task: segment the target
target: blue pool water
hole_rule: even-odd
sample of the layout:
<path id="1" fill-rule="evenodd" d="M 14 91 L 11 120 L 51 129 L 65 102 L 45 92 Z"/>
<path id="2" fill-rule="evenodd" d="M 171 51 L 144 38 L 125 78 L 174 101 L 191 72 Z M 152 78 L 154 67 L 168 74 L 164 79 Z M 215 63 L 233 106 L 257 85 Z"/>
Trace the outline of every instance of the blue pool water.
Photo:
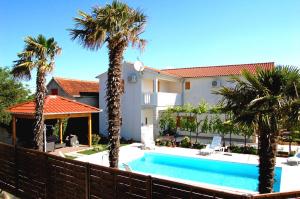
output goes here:
<path id="1" fill-rule="evenodd" d="M 257 191 L 258 181 L 258 169 L 257 165 L 229 162 L 205 159 L 199 158 L 195 158 L 171 155 L 156 153 L 146 153 L 143 157 L 132 161 L 128 163 L 132 170 L 134 171 L 181 179 L 227 187 L 238 189 L 253 191 Z M 281 169 L 280 167 L 276 167 L 275 172 L 274 192 L 280 192 Z"/>

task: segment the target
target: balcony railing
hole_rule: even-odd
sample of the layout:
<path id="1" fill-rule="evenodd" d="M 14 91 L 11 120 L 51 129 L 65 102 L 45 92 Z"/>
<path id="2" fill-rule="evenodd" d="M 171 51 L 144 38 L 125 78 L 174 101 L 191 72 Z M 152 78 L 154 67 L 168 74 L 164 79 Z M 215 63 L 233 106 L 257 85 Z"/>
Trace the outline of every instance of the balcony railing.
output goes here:
<path id="1" fill-rule="evenodd" d="M 159 92 L 157 93 L 143 93 L 142 96 L 142 105 L 155 106 L 168 106 L 181 105 L 181 94 L 179 93 L 171 93 L 163 92 Z"/>

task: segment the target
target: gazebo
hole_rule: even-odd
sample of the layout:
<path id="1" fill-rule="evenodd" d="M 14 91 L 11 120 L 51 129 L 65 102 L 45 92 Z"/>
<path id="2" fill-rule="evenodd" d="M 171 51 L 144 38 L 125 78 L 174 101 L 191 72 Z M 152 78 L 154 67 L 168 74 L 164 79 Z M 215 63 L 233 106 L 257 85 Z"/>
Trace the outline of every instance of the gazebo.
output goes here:
<path id="1" fill-rule="evenodd" d="M 45 97 L 44 112 L 44 116 L 45 120 L 50 119 L 59 119 L 59 134 L 60 142 L 63 143 L 63 125 L 62 120 L 67 118 L 71 118 L 88 117 L 88 145 L 91 146 L 92 144 L 92 113 L 97 113 L 101 111 L 97 108 L 81 103 L 72 100 L 56 95 L 49 95 Z M 9 108 L 8 110 L 12 115 L 12 141 L 15 146 L 16 143 L 16 122 L 18 118 L 30 119 L 34 119 L 35 113 L 35 100 L 23 103 L 21 103 Z"/>

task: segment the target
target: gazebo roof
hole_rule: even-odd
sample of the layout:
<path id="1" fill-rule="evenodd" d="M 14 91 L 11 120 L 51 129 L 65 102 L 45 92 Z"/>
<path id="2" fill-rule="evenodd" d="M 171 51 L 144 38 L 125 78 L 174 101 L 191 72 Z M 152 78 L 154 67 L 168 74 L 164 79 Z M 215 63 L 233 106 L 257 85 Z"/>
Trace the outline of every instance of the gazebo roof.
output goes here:
<path id="1" fill-rule="evenodd" d="M 58 115 L 66 115 L 79 114 L 96 113 L 101 111 L 97 108 L 81 103 L 56 95 L 47 95 L 45 99 L 44 110 L 44 114 L 45 116 Z M 18 104 L 9 108 L 8 110 L 11 114 L 18 115 L 22 115 L 33 116 L 35 113 L 35 100 L 27 102 L 19 104 Z"/>
<path id="2" fill-rule="evenodd" d="M 97 108 L 81 103 L 59 96 L 55 95 L 49 95 L 45 97 L 44 110 L 44 119 L 60 119 L 60 139 L 62 144 L 62 124 L 61 119 L 68 118 L 84 117 L 88 117 L 88 143 L 90 147 L 92 144 L 92 113 L 97 113 L 101 111 Z M 13 137 L 12 135 L 13 144 L 16 145 L 16 126 L 17 118 L 30 119 L 34 119 L 35 113 L 35 100 L 23 103 L 10 107 L 7 111 L 11 113 L 13 117 L 12 122 L 12 131 Z"/>

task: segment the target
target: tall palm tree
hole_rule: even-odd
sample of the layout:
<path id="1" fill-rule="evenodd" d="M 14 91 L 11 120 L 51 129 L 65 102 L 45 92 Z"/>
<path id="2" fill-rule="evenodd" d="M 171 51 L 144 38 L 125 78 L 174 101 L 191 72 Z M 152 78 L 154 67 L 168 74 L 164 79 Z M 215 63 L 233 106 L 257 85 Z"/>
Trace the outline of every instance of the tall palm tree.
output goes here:
<path id="1" fill-rule="evenodd" d="M 61 52 L 61 48 L 58 46 L 56 41 L 52 38 L 46 39 L 43 35 L 39 35 L 35 38 L 28 36 L 25 40 L 25 46 L 23 51 L 18 54 L 18 60 L 15 61 L 12 71 L 13 76 L 17 78 L 31 79 L 31 73 L 32 69 L 37 68 L 36 83 L 35 103 L 36 101 L 35 110 L 34 138 L 34 148 L 40 150 L 38 151 L 43 151 L 43 140 L 44 120 L 43 111 L 44 107 L 44 103 L 46 92 L 46 84 L 45 86 L 46 78 L 46 74 L 50 72 L 54 69 L 55 57 Z"/>
<path id="2" fill-rule="evenodd" d="M 277 138 L 279 133 L 280 128 L 283 128 L 287 117 L 290 120 L 298 120 L 299 104 L 298 92 L 300 91 L 300 75 L 298 69 L 291 67 L 277 67 L 270 70 L 266 70 L 258 69 L 254 75 L 245 70 L 242 75 L 243 79 L 241 79 L 236 77 L 231 80 L 236 86 L 233 88 L 222 87 L 219 91 L 215 92 L 223 96 L 225 104 L 225 109 L 232 111 L 235 121 L 256 126 L 256 132 L 258 133 L 259 141 L 259 180 L 258 191 L 261 193 L 267 193 L 272 192 L 274 181 L 274 170 L 276 159 Z"/>
<path id="3" fill-rule="evenodd" d="M 111 3 L 113 4 L 108 4 L 103 7 L 93 7 L 91 15 L 79 10 L 79 17 L 74 18 L 75 24 L 75 28 L 70 30 L 71 37 L 73 40 L 78 39 L 80 43 L 86 48 L 92 50 L 97 50 L 103 46 L 106 42 L 109 52 L 109 65 L 107 77 L 106 93 L 106 97 L 108 117 L 109 147 L 109 157 L 110 167 L 118 168 L 118 158 L 120 142 L 120 130 L 121 122 L 120 101 L 123 90 L 121 86 L 122 82 L 121 78 L 123 54 L 130 43 L 134 48 L 136 46 L 142 49 L 146 42 L 139 37 L 143 33 L 146 22 L 146 17 L 140 10 L 136 10 L 121 2 L 116 0 Z"/>

